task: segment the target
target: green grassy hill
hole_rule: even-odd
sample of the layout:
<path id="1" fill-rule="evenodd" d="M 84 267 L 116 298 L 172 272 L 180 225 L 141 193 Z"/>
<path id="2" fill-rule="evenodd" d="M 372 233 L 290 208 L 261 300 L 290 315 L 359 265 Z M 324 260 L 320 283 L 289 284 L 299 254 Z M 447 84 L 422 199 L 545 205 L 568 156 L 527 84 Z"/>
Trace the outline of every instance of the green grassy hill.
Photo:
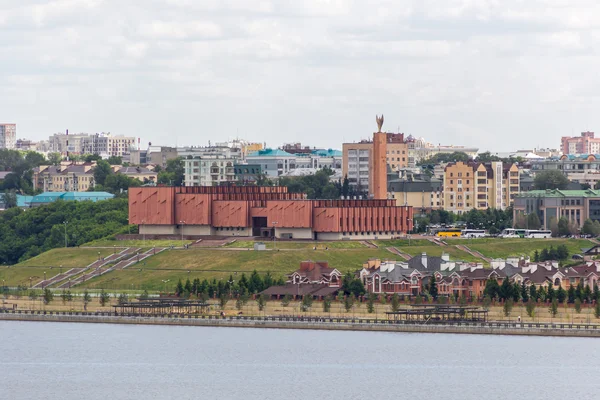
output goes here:
<path id="1" fill-rule="evenodd" d="M 324 260 L 344 273 L 358 269 L 370 258 L 393 260 L 403 260 L 400 256 L 387 251 L 385 247 L 396 247 L 406 253 L 415 256 L 425 253 L 432 256 L 439 256 L 444 252 L 449 253 L 452 260 L 462 260 L 472 262 L 482 262 L 482 260 L 459 249 L 455 245 L 464 245 L 491 258 L 505 258 L 509 256 L 532 255 L 535 250 L 541 251 L 544 247 L 566 244 L 571 254 L 580 254 L 581 248 L 590 247 L 594 244 L 587 240 L 565 239 L 488 239 L 459 240 L 448 240 L 448 246 L 440 246 L 424 240 L 411 240 L 410 245 L 407 240 L 374 241 L 380 248 L 370 248 L 358 242 L 329 242 L 325 243 L 305 242 L 277 242 L 277 250 L 255 251 L 248 249 L 253 246 L 253 241 L 240 241 L 222 248 L 209 248 L 193 247 L 187 250 L 175 249 L 162 252 L 124 270 L 114 271 L 86 282 L 78 288 L 133 289 L 163 290 L 176 283 L 178 279 L 227 279 L 231 275 L 245 273 L 249 275 L 254 269 L 264 274 L 268 271 L 278 279 L 298 268 L 299 263 L 304 260 Z M 98 255 L 106 256 L 114 252 L 113 248 L 83 248 L 54 249 L 11 267 L 0 267 L 0 279 L 10 286 L 29 283 L 30 276 L 34 285 L 41 280 L 45 270 L 48 278 L 57 274 L 57 268 L 84 267 L 97 259 Z M 147 247 L 152 241 L 146 241 Z M 318 250 L 312 250 L 316 244 Z"/>

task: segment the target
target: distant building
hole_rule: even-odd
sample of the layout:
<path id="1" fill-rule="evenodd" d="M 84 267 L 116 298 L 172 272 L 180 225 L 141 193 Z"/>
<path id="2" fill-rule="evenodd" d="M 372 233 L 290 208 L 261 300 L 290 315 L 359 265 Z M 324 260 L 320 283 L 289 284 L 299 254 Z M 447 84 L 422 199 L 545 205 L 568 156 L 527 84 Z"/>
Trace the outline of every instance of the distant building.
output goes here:
<path id="1" fill-rule="evenodd" d="M 483 163 L 473 162 L 457 162 L 447 164 L 444 172 L 443 187 L 443 206 L 445 210 L 460 214 L 467 212 L 474 208 L 480 210 L 484 210 L 488 208 L 505 209 L 512 204 L 514 198 L 519 191 L 519 170 L 517 164 L 504 164 L 500 162 Z"/>
<path id="2" fill-rule="evenodd" d="M 16 124 L 12 124 L 0 123 L 0 149 L 11 149 L 11 150 L 16 148 Z"/>
<path id="3" fill-rule="evenodd" d="M 600 153 L 600 138 L 595 138 L 594 132 L 586 131 L 587 132 L 582 132 L 580 136 L 571 137 L 565 136 L 561 138 L 561 150 L 562 154 L 571 154 L 575 155 L 588 154 L 596 154 Z"/>
<path id="4" fill-rule="evenodd" d="M 29 208 L 32 200 L 34 196 L 27 196 L 16 194 L 17 207 L 22 209 Z M 6 208 L 5 194 L 4 193 L 0 193 L 0 210 L 5 210 Z"/>
<path id="5" fill-rule="evenodd" d="M 178 149 L 178 155 L 184 159 L 184 178 L 185 186 L 217 186 L 225 184 L 233 184 L 236 180 L 234 166 L 241 158 L 241 150 L 236 148 L 222 147 L 190 147 L 192 148 Z"/>
<path id="6" fill-rule="evenodd" d="M 277 286 L 273 286 L 260 293 L 272 299 L 279 299 L 287 295 L 290 295 L 295 298 L 300 298 L 307 295 L 319 299 L 329 296 L 334 296 L 342 288 L 342 275 L 336 268 L 330 268 L 326 261 L 301 261 L 299 269 L 288 275 L 288 279 L 285 285 Z"/>
<path id="7" fill-rule="evenodd" d="M 513 207 L 514 219 L 516 222 L 518 216 L 526 217 L 529 214 L 533 213 L 537 214 L 544 228 L 549 230 L 552 219 L 558 220 L 563 217 L 580 227 L 581 227 L 586 219 L 600 220 L 600 191 L 590 189 L 586 190 L 535 190 L 518 194 L 515 198 Z"/>
<path id="8" fill-rule="evenodd" d="M 344 143 L 342 146 L 342 177 L 348 176 L 349 184 L 357 190 L 371 192 L 372 169 L 371 168 L 374 148 L 373 144 L 373 140 L 364 140 L 357 143 Z M 392 171 L 397 171 L 408 166 L 408 146 L 404 141 L 404 134 L 400 133 L 385 133 L 386 144 L 385 157 L 387 165 Z"/>
<path id="9" fill-rule="evenodd" d="M 111 167 L 115 173 L 119 173 L 132 178 L 136 179 L 145 184 L 156 184 L 158 180 L 157 173 L 150 169 L 143 167 L 137 166 L 133 167 L 129 167 L 118 165 L 116 165 Z"/>
<path id="10" fill-rule="evenodd" d="M 423 138 L 416 138 L 409 134 L 405 141 L 408 147 L 408 166 L 413 167 L 417 165 L 420 161 L 428 159 L 437 154 L 449 154 L 457 152 L 461 152 L 466 154 L 471 158 L 476 158 L 479 149 L 473 147 L 457 146 L 451 145 L 449 146 L 440 144 L 436 145 L 428 142 Z"/>
<path id="11" fill-rule="evenodd" d="M 531 169 L 533 173 L 549 170 L 559 170 L 571 181 L 583 184 L 588 184 L 593 187 L 600 181 L 600 154 L 582 154 L 578 155 L 572 154 L 566 154 L 559 157 L 553 157 L 549 159 L 531 161 Z"/>
<path id="12" fill-rule="evenodd" d="M 258 178 L 262 173 L 261 164 L 235 164 L 234 167 L 234 172 L 237 182 L 252 184 L 256 183 Z"/>
<path id="13" fill-rule="evenodd" d="M 37 142 L 27 139 L 17 139 L 15 148 L 16 150 L 27 151 L 37 151 Z"/>
<path id="14" fill-rule="evenodd" d="M 415 214 L 422 214 L 427 213 L 433 210 L 438 210 L 443 209 L 443 185 L 442 181 L 433 179 L 432 180 L 418 179 L 398 179 L 388 181 L 388 191 L 392 199 L 395 199 L 398 206 L 409 206 L 413 207 Z"/>
<path id="15" fill-rule="evenodd" d="M 261 165 L 262 173 L 271 178 L 277 178 L 296 168 L 296 155 L 288 153 L 285 151 L 278 149 L 272 149 L 269 148 L 251 153 L 246 156 L 246 161 L 251 164 L 257 164 Z"/>
<path id="16" fill-rule="evenodd" d="M 66 133 L 57 133 L 49 137 L 46 151 L 51 152 L 58 152 L 65 156 L 68 154 L 80 155 L 85 154 L 92 154 L 99 155 L 105 158 L 112 156 L 124 157 L 129 154 L 132 148 L 135 148 L 136 138 L 119 135 L 114 136 L 110 133 L 104 133 L 88 134 L 86 133 L 70 134 L 67 129 Z"/>
<path id="17" fill-rule="evenodd" d="M 32 208 L 34 207 L 51 203 L 58 200 L 71 201 L 89 201 L 96 202 L 113 198 L 115 195 L 105 192 L 45 192 L 32 197 L 30 204 Z"/>

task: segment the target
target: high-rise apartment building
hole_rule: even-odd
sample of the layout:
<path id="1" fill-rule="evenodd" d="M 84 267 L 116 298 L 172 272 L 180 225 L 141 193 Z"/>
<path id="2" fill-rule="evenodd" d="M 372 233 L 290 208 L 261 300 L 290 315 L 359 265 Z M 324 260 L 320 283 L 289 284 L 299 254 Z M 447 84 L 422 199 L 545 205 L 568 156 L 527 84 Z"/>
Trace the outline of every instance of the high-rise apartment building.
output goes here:
<path id="1" fill-rule="evenodd" d="M 463 214 L 474 208 L 480 210 L 490 208 L 505 209 L 512 204 L 514 198 L 519 191 L 519 170 L 516 164 L 504 164 L 500 162 L 483 163 L 471 162 L 467 163 L 458 162 L 448 164 L 444 170 L 443 183 L 443 209 L 459 214 Z"/>
<path id="2" fill-rule="evenodd" d="M 15 149 L 16 143 L 16 124 L 0 124 L 0 149 Z"/>
<path id="3" fill-rule="evenodd" d="M 219 147 L 190 147 L 178 149 L 178 155 L 184 159 L 184 182 L 185 186 L 216 186 L 226 184 L 230 184 L 236 181 L 234 166 L 241 158 L 241 148 Z"/>
<path id="4" fill-rule="evenodd" d="M 358 190 L 372 193 L 373 188 L 371 184 L 372 174 L 371 167 L 374 154 L 374 146 L 372 140 L 364 140 L 357 143 L 344 143 L 342 150 L 342 177 L 348 176 L 349 184 Z M 383 133 L 382 140 L 386 141 L 385 159 L 388 167 L 393 171 L 397 171 L 408 166 L 408 147 L 404 140 L 404 134 L 400 133 Z"/>
<path id="5" fill-rule="evenodd" d="M 600 138 L 595 138 L 594 132 L 587 131 L 581 133 L 581 136 L 577 137 L 561 137 L 561 150 L 563 154 L 571 154 L 575 155 L 586 154 L 596 154 L 600 153 Z"/>
<path id="6" fill-rule="evenodd" d="M 122 157 L 129 154 L 130 150 L 135 147 L 136 137 L 128 137 L 120 135 L 114 136 L 110 133 L 99 133 L 90 135 L 86 133 L 70 134 L 67 129 L 66 133 L 57 133 L 49 137 L 47 150 L 51 152 L 57 152 L 64 155 L 69 154 L 79 155 L 84 154 L 96 154 L 104 157 L 117 156 Z"/>

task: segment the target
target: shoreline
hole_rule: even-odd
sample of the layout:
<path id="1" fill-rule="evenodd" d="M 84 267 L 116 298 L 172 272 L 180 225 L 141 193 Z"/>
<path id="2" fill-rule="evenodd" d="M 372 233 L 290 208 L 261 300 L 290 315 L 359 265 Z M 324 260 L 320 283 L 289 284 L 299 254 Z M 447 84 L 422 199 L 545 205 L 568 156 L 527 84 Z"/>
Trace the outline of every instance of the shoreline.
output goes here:
<path id="1" fill-rule="evenodd" d="M 186 315 L 149 316 L 133 315 L 117 315 L 106 313 L 94 313 L 74 312 L 70 313 L 50 312 L 5 312 L 0 314 L 0 321 L 56 322 L 79 323 L 103 323 L 114 324 L 159 325 L 215 327 L 328 330 L 416 333 L 475 334 L 500 335 L 539 336 L 581 337 L 600 337 L 600 325 L 535 323 L 469 322 L 456 322 L 441 324 L 419 324 L 381 320 L 372 320 L 333 318 L 324 318 L 306 317 L 302 318 L 284 317 L 226 317 Z"/>

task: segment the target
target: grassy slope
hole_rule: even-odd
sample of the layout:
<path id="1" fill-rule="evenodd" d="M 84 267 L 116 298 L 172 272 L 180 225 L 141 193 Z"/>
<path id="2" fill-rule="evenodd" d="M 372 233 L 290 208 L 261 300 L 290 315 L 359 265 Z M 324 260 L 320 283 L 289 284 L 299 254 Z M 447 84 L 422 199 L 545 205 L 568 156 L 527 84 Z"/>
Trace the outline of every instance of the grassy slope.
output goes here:
<path id="1" fill-rule="evenodd" d="M 477 240 L 470 241 L 464 239 L 463 244 L 474 250 L 476 250 L 489 257 L 494 258 L 505 258 L 509 256 L 514 256 L 527 255 L 532 256 L 535 250 L 541 251 L 544 247 L 549 248 L 551 245 L 555 247 L 562 244 L 566 244 L 570 254 L 581 254 L 581 248 L 589 248 L 593 246 L 593 243 L 585 239 L 499 239 L 494 241 L 480 242 Z"/>
<path id="2" fill-rule="evenodd" d="M 15 265 L 15 267 L 51 267 L 49 266 L 58 267 L 61 265 L 64 267 L 85 267 L 98 259 L 98 251 L 101 257 L 105 257 L 113 253 L 113 249 L 97 249 L 75 248 L 56 248 L 48 251 L 37 256 Z"/>
<path id="3" fill-rule="evenodd" d="M 0 285 L 2 285 L 2 280 L 8 286 L 12 287 L 22 285 L 29 287 L 30 284 L 34 285 L 43 280 L 44 275 L 42 274 L 46 271 L 46 276 L 48 279 L 52 276 L 56 275 L 60 272 L 58 268 L 51 269 L 43 267 L 20 267 L 14 266 L 10 267 L 6 266 L 2 266 L 0 269 Z M 66 270 L 64 267 L 63 272 Z M 32 278 L 30 283 L 30 278 Z"/>
<path id="4" fill-rule="evenodd" d="M 156 247 L 168 247 L 172 246 L 179 247 L 183 244 L 181 240 L 127 240 L 120 241 L 110 240 L 102 240 L 98 240 L 87 243 L 82 247 L 108 247 L 112 248 L 113 246 L 122 247 L 143 247 L 147 248 Z M 189 240 L 184 240 L 183 243 L 186 244 L 190 244 L 194 242 Z"/>
<path id="5" fill-rule="evenodd" d="M 275 244 L 272 240 L 263 242 L 269 250 L 275 248 L 282 249 L 305 249 L 312 250 L 315 246 L 319 249 L 324 250 L 326 247 L 330 249 L 349 249 L 366 248 L 367 246 L 356 241 L 332 242 L 316 242 L 312 241 L 300 242 L 278 241 Z M 226 244 L 224 248 L 234 248 L 253 249 L 255 241 L 237 240 L 235 242 Z"/>

